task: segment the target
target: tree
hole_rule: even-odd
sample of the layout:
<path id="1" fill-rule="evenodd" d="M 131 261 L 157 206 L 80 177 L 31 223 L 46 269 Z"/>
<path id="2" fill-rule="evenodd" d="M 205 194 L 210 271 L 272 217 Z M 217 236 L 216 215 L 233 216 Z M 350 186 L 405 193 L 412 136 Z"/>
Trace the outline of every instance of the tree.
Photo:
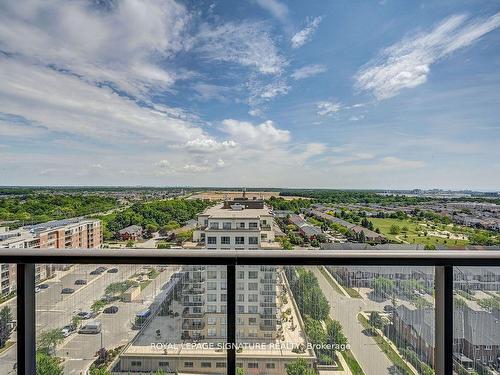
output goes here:
<path id="1" fill-rule="evenodd" d="M 243 368 L 239 367 L 236 370 L 236 374 L 239 375 L 245 375 L 245 372 Z"/>
<path id="2" fill-rule="evenodd" d="M 306 317 L 305 322 L 305 330 L 308 338 L 310 342 L 316 345 L 319 344 L 326 344 L 327 338 L 326 333 L 321 323 L 317 320 L 313 319 L 309 317 Z"/>
<path id="3" fill-rule="evenodd" d="M 401 232 L 406 233 L 404 234 L 408 233 L 409 230 L 407 226 L 403 226 L 401 230 Z"/>
<path id="4" fill-rule="evenodd" d="M 392 295 L 392 294 L 395 289 L 395 284 L 392 280 L 382 277 L 379 276 L 374 279 L 373 284 L 373 288 L 374 292 L 376 295 L 385 296 Z"/>
<path id="5" fill-rule="evenodd" d="M 47 354 L 53 353 L 57 345 L 61 343 L 65 339 L 61 329 L 53 329 L 51 330 L 45 331 L 39 334 L 38 339 L 38 350 Z"/>
<path id="6" fill-rule="evenodd" d="M 374 329 L 382 329 L 384 325 L 384 323 L 379 313 L 375 311 L 370 312 L 369 323 L 373 330 Z"/>
<path id="7" fill-rule="evenodd" d="M 94 301 L 90 308 L 92 312 L 96 313 L 98 312 L 106 306 L 106 302 L 102 300 L 97 300 L 95 301 Z"/>
<path id="8" fill-rule="evenodd" d="M 12 317 L 11 310 L 9 306 L 4 306 L 0 311 L 0 348 L 5 346 L 7 341 L 10 337 L 11 331 L 9 328 L 8 323 L 12 321 Z"/>
<path id="9" fill-rule="evenodd" d="M 335 320 L 329 319 L 327 322 L 326 327 L 327 343 L 333 345 L 346 345 L 347 343 L 347 339 L 343 333 L 342 327 L 340 323 L 339 322 Z M 334 355 L 333 351 L 331 354 Z"/>
<path id="10" fill-rule="evenodd" d="M 392 235 L 398 235 L 400 232 L 400 227 L 394 224 L 392 225 L 391 225 L 389 233 Z"/>
<path id="11" fill-rule="evenodd" d="M 36 356 L 36 371 L 37 375 L 63 375 L 63 367 L 59 363 L 57 359 L 44 352 L 37 351 Z"/>
<path id="12" fill-rule="evenodd" d="M 91 367 L 89 373 L 89 375 L 110 375 L 110 373 L 108 369 L 107 368 Z M 160 373 L 156 372 L 155 371 L 155 375 Z M 163 372 L 162 374 L 164 374 Z"/>
<path id="13" fill-rule="evenodd" d="M 285 365 L 286 369 L 286 374 L 289 375 L 316 375 L 316 373 L 314 369 L 310 368 L 306 360 L 302 358 L 300 358 L 295 360 L 289 364 Z"/>

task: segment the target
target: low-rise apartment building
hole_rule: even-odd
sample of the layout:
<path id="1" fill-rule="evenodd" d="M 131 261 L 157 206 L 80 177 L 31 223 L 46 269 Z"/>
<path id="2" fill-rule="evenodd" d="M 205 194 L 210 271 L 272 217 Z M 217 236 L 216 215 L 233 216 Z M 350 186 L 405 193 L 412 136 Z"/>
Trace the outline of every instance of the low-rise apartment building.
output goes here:
<path id="1" fill-rule="evenodd" d="M 0 232 L 0 249 L 5 248 L 54 248 L 58 249 L 71 248 L 100 248 L 102 243 L 102 232 L 100 220 L 96 219 L 72 218 L 74 219 L 57 220 L 39 224 L 26 226 L 15 230 L 9 230 L 5 229 Z M 16 285 L 15 266 L 2 264 L 1 283 L 1 291 L 2 295 L 6 295 L 16 290 Z M 36 269 L 36 282 L 49 278 L 57 267 L 64 267 L 64 265 L 47 265 L 37 264 Z"/>

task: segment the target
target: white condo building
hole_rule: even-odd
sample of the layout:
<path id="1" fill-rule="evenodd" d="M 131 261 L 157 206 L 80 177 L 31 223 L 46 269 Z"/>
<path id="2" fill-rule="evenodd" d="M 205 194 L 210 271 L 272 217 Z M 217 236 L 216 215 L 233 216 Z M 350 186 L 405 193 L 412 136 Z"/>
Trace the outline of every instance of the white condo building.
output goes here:
<path id="1" fill-rule="evenodd" d="M 207 249 L 216 250 L 257 250 L 274 241 L 273 218 L 269 208 L 260 199 L 248 200 L 244 197 L 228 201 L 208 209 L 198 217 L 198 226 L 193 235 L 193 241 L 204 243 Z M 226 270 L 225 266 L 187 266 L 188 278 L 182 301 L 184 306 L 182 331 L 183 339 L 218 341 L 226 337 L 226 301 L 227 297 Z M 246 266 L 237 268 L 236 275 L 236 290 L 237 328 L 236 336 L 239 341 L 272 340 L 276 339 L 276 266 Z"/>

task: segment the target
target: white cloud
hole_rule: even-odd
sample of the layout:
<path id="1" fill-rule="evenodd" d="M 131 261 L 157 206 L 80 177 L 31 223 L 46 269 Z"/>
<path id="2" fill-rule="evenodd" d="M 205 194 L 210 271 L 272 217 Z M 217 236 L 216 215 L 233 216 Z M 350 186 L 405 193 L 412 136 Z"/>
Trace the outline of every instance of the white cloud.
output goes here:
<path id="1" fill-rule="evenodd" d="M 261 7 L 267 11 L 272 15 L 279 20 L 284 23 L 288 22 L 289 9 L 285 4 L 277 0 L 256 0 L 256 3 Z"/>
<path id="2" fill-rule="evenodd" d="M 337 112 L 341 109 L 341 104 L 339 103 L 326 101 L 322 101 L 317 103 L 317 110 L 318 108 L 317 114 L 321 116 L 325 116 L 327 115 L 329 116 Z"/>
<path id="3" fill-rule="evenodd" d="M 421 168 L 425 166 L 425 162 L 418 160 L 406 160 L 395 157 L 388 156 L 381 159 L 380 163 L 376 166 L 381 169 L 410 169 Z"/>
<path id="4" fill-rule="evenodd" d="M 270 148 L 277 144 L 282 144 L 288 142 L 290 139 L 290 132 L 287 130 L 282 130 L 276 127 L 274 123 L 269 120 L 257 125 L 253 125 L 252 123 L 231 119 L 227 119 L 222 122 L 222 126 L 221 130 L 230 135 L 232 139 L 244 146 L 253 146 L 261 148 Z"/>
<path id="5" fill-rule="evenodd" d="M 198 82 L 193 85 L 193 88 L 197 94 L 197 97 L 202 101 L 217 100 L 221 102 L 227 102 L 229 98 L 228 97 L 231 91 L 229 87 L 217 85 L 210 84 L 202 82 Z"/>
<path id="6" fill-rule="evenodd" d="M 200 27 L 200 31 L 194 41 L 195 45 L 195 50 L 208 58 L 225 62 L 234 63 L 247 67 L 252 68 L 263 74 L 280 74 L 286 64 L 285 60 L 280 54 L 269 32 L 266 24 L 261 22 L 252 22 L 244 21 L 240 23 L 226 23 L 215 27 L 205 24 Z"/>
<path id="7" fill-rule="evenodd" d="M 363 119 L 364 119 L 365 116 L 363 115 L 354 115 L 349 117 L 349 121 L 359 121 Z"/>
<path id="8" fill-rule="evenodd" d="M 431 65 L 460 49 L 467 47 L 478 41 L 481 37 L 500 26 L 500 12 L 487 19 L 478 19 L 468 20 L 466 16 L 453 16 L 447 19 L 428 32 L 424 32 L 405 39 L 381 51 L 379 55 L 360 70 L 355 77 L 357 87 L 362 90 L 372 92 L 376 98 L 380 100 L 389 98 L 398 94 L 402 89 L 416 87 L 426 82 Z"/>
<path id="9" fill-rule="evenodd" d="M 270 101 L 277 97 L 282 95 L 286 95 L 291 89 L 286 80 L 280 76 L 276 76 L 271 80 L 263 80 L 259 78 L 255 77 L 250 78 L 246 85 L 249 92 L 248 104 L 255 110 L 262 112 L 255 107 Z"/>
<path id="10" fill-rule="evenodd" d="M 185 144 L 172 146 L 172 148 L 181 149 L 196 153 L 204 153 L 221 152 L 233 149 L 237 147 L 237 143 L 231 140 L 228 140 L 220 142 L 214 139 L 210 138 L 197 138 L 192 140 L 187 141 Z"/>
<path id="11" fill-rule="evenodd" d="M 301 47 L 311 39 L 314 33 L 318 27 L 322 19 L 323 18 L 319 16 L 312 19 L 313 20 L 308 20 L 306 27 L 295 34 L 291 39 L 291 43 L 293 48 L 297 48 Z"/>
<path id="12" fill-rule="evenodd" d="M 51 69 L 0 56 L 0 112 L 21 117 L 28 123 L 34 123 L 33 131 L 43 129 L 54 132 L 68 133 L 103 141 L 115 142 L 119 140 L 137 141 L 138 139 L 171 143 L 182 142 L 204 136 L 204 132 L 190 122 L 172 115 L 163 108 L 159 110 L 140 106 L 134 101 L 116 94 L 107 87 L 99 87 L 71 75 L 62 74 Z"/>
<path id="13" fill-rule="evenodd" d="M 47 1 L 27 0 L 2 2 L 0 6 L 0 49 L 28 60 L 35 64 L 48 65 L 79 75 L 82 79 L 91 82 L 111 82 L 113 86 L 130 94 L 144 98 L 146 93 L 153 88 L 164 89 L 169 88 L 177 78 L 175 72 L 164 68 L 154 62 L 170 56 L 183 48 L 183 35 L 189 16 L 185 8 L 172 0 L 145 1 L 129 0 L 115 2 L 106 9 L 100 9 L 90 2 L 57 0 Z"/>
<path id="14" fill-rule="evenodd" d="M 296 80 L 304 79 L 307 78 L 326 72 L 327 68 L 325 65 L 319 64 L 313 64 L 311 65 L 307 65 L 298 69 L 297 69 L 293 72 L 291 76 Z"/>

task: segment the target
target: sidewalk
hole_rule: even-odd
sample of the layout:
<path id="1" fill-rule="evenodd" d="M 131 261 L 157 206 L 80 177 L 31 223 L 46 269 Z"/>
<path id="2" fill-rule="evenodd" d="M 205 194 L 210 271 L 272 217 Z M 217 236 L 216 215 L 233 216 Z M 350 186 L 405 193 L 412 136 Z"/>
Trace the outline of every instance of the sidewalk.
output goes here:
<path id="1" fill-rule="evenodd" d="M 381 330 L 377 328 L 375 330 L 380 337 L 388 344 L 405 364 L 411 369 L 414 374 L 415 375 L 419 375 L 419 371 L 409 362 L 402 357 L 398 349 L 394 343 L 389 339 L 385 336 L 385 335 Z M 369 316 L 370 315 L 365 312 L 360 312 L 359 314 L 369 321 Z"/>

